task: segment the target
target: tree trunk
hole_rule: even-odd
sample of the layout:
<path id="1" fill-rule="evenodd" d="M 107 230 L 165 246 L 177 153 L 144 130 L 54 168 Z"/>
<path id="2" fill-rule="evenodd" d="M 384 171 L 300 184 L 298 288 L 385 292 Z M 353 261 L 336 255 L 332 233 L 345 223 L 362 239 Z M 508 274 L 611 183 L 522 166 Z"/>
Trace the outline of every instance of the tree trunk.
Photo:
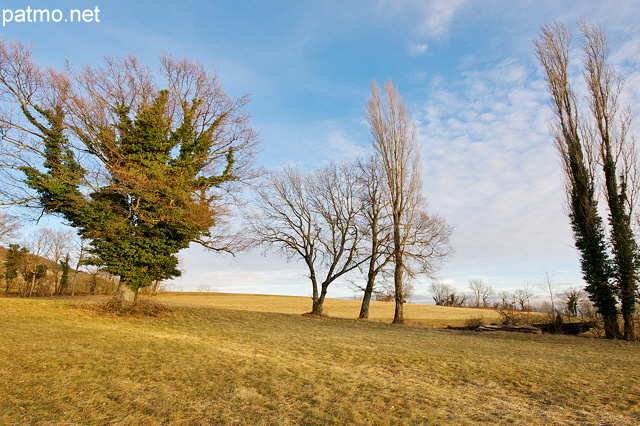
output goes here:
<path id="1" fill-rule="evenodd" d="M 36 272 L 33 272 L 33 275 L 31 281 L 30 289 L 27 297 L 31 297 L 35 286 L 36 276 Z"/>
<path id="2" fill-rule="evenodd" d="M 131 289 L 128 285 L 121 283 L 119 286 L 118 290 L 114 296 L 114 299 L 122 302 L 129 303 L 134 303 L 137 299 L 138 292 Z"/>
<path id="3" fill-rule="evenodd" d="M 403 270 L 402 259 L 400 255 L 400 259 L 396 261 L 394 273 L 395 295 L 395 311 L 394 315 L 393 324 L 403 324 L 404 320 L 403 309 L 405 301 L 404 299 L 403 276 Z M 399 257 L 397 255 L 396 259 Z"/>
<path id="4" fill-rule="evenodd" d="M 618 323 L 617 314 L 615 315 L 603 315 L 604 326 L 605 332 L 605 339 L 619 339 L 621 336 L 620 329 Z"/>
<path id="5" fill-rule="evenodd" d="M 327 292 L 328 288 L 328 284 L 323 283 L 321 291 L 320 296 L 315 299 L 314 300 L 311 313 L 312 315 L 316 315 L 320 316 L 323 315 L 323 306 L 324 302 Z"/>
<path id="6" fill-rule="evenodd" d="M 368 319 L 369 313 L 369 307 L 374 287 L 376 274 L 375 271 L 375 260 L 372 260 L 372 263 L 369 268 L 369 272 L 367 278 L 367 284 L 364 293 L 360 313 L 358 319 Z"/>
<path id="7" fill-rule="evenodd" d="M 625 315 L 623 311 L 624 325 L 624 339 L 634 341 L 638 339 L 635 333 L 635 318 L 633 314 L 629 315 Z"/>
<path id="8" fill-rule="evenodd" d="M 404 324 L 403 308 L 404 302 L 403 273 L 403 254 L 401 250 L 400 219 L 400 215 L 395 213 L 394 214 L 394 258 L 395 262 L 394 275 L 395 299 L 395 310 L 393 324 Z"/>

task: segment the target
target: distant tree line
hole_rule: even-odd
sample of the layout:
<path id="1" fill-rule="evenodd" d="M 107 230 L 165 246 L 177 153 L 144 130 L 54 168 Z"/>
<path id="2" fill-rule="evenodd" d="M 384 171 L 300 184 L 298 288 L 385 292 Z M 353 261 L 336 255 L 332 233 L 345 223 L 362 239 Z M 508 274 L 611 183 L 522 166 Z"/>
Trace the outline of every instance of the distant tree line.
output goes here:
<path id="1" fill-rule="evenodd" d="M 83 247 L 70 229 L 61 229 L 39 228 L 20 243 L 9 243 L 7 248 L 0 247 L 0 253 L 1 277 L 4 281 L 3 290 L 5 294 L 14 294 L 22 297 L 86 294 L 113 294 L 117 287 L 117 278 L 90 264 Z"/>
<path id="2" fill-rule="evenodd" d="M 503 291 L 497 292 L 480 278 L 469 279 L 468 291 L 458 289 L 452 285 L 444 282 L 432 282 L 429 288 L 435 304 L 440 306 L 486 308 L 498 310 L 547 313 L 554 317 L 558 315 L 569 317 L 579 317 L 592 318 L 596 316 L 595 307 L 584 290 L 574 287 L 558 291 L 546 274 L 544 280 L 537 285 L 527 282 L 520 287 L 512 291 Z M 544 294 L 549 287 L 552 291 L 542 299 L 538 297 L 541 290 Z"/>

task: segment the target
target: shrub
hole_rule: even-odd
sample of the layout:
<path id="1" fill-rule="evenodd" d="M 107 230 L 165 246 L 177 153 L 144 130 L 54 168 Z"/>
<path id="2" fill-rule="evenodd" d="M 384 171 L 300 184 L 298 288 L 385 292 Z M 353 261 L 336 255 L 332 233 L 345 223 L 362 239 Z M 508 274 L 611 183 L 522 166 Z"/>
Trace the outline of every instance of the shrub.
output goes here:
<path id="1" fill-rule="evenodd" d="M 175 311 L 172 307 L 153 301 L 146 299 L 139 299 L 134 302 L 124 302 L 120 300 L 111 299 L 107 301 L 99 303 L 87 303 L 78 305 L 79 308 L 83 309 L 87 309 L 101 313 L 120 315 L 139 316 L 145 316 L 160 317 L 174 312 Z"/>

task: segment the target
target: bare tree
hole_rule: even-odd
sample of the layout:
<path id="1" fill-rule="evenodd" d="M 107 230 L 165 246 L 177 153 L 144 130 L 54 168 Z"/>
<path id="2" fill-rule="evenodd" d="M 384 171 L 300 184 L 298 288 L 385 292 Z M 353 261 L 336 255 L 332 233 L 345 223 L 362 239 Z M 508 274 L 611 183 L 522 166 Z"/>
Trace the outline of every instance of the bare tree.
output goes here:
<path id="1" fill-rule="evenodd" d="M 434 299 L 435 305 L 460 307 L 465 305 L 469 296 L 464 293 L 460 293 L 451 285 L 440 282 L 432 282 L 430 286 L 430 290 Z"/>
<path id="2" fill-rule="evenodd" d="M 362 230 L 363 244 L 368 244 L 368 261 L 363 264 L 366 268 L 366 284 L 363 290 L 363 298 L 358 319 L 368 319 L 370 301 L 372 297 L 377 277 L 391 261 L 393 252 L 391 247 L 392 237 L 392 225 L 389 213 L 389 202 L 388 191 L 382 178 L 383 171 L 378 157 L 374 156 L 365 161 L 361 161 L 357 163 L 359 171 L 359 194 L 362 204 Z"/>
<path id="3" fill-rule="evenodd" d="M 513 303 L 514 298 L 512 294 L 506 291 L 502 291 L 497 294 L 498 300 L 496 303 L 496 307 L 500 309 L 513 309 L 514 307 L 514 301 Z"/>
<path id="4" fill-rule="evenodd" d="M 481 278 L 474 278 L 469 280 L 469 287 L 471 291 L 474 298 L 474 307 L 485 307 L 489 306 L 489 300 L 494 292 L 493 288 L 485 284 Z"/>
<path id="5" fill-rule="evenodd" d="M 421 201 L 421 165 L 417 146 L 415 125 L 411 120 L 409 111 L 397 90 L 389 80 L 385 83 L 385 99 L 374 79 L 371 84 L 372 92 L 366 110 L 366 114 L 372 135 L 373 146 L 380 159 L 384 174 L 384 180 L 388 188 L 391 208 L 393 244 L 394 282 L 396 297 L 396 303 L 393 323 L 404 323 L 403 308 L 405 301 L 402 297 L 404 275 L 406 271 L 406 248 L 412 226 L 412 221 L 417 219 L 415 212 Z"/>
<path id="6" fill-rule="evenodd" d="M 65 257 L 71 252 L 74 241 L 76 237 L 75 233 L 72 229 L 58 228 L 54 229 L 50 228 L 38 228 L 31 236 L 31 240 L 36 246 L 35 252 L 39 255 L 52 261 L 53 265 L 49 268 L 53 273 L 53 280 L 54 284 L 52 290 L 52 294 L 62 294 L 60 275 L 62 271 Z"/>
<path id="7" fill-rule="evenodd" d="M 269 181 L 259 191 L 255 210 L 249 219 L 254 234 L 258 242 L 277 249 L 289 260 L 296 258 L 301 259 L 307 267 L 312 286 L 313 301 L 311 314 L 322 315 L 324 302 L 329 285 L 339 278 L 358 267 L 366 258 L 360 257 L 360 246 L 361 236 L 357 221 L 362 206 L 357 195 L 357 176 L 355 168 L 347 164 L 331 164 L 326 167 L 307 174 L 294 167 L 287 167 L 269 177 Z"/>
<path id="8" fill-rule="evenodd" d="M 433 298 L 436 305 L 445 306 L 449 298 L 449 294 L 454 290 L 452 286 L 448 284 L 441 282 L 432 282 L 429 287 Z"/>
<path id="9" fill-rule="evenodd" d="M 15 216 L 8 214 L 4 213 L 0 213 L 0 242 L 6 242 L 18 236 L 18 231 L 21 226 L 20 222 Z"/>
<path id="10" fill-rule="evenodd" d="M 516 289 L 513 296 L 517 306 L 523 311 L 531 311 L 531 300 L 535 294 L 534 289 L 534 285 L 528 282 L 524 282 L 526 283 L 520 288 Z"/>
<path id="11" fill-rule="evenodd" d="M 540 285 L 542 289 L 548 293 L 550 298 L 550 302 L 551 314 L 554 315 L 559 314 L 559 310 L 556 308 L 555 303 L 554 297 L 555 285 L 553 281 L 553 275 L 546 269 L 543 274 L 542 281 Z"/>
<path id="12" fill-rule="evenodd" d="M 375 288 L 373 292 L 373 300 L 378 301 L 390 302 L 395 300 L 395 288 L 394 283 L 385 279 L 381 281 L 380 285 Z M 411 281 L 407 281 L 403 287 L 404 294 L 402 296 L 406 300 L 410 300 L 414 293 L 415 288 Z"/>
<path id="13" fill-rule="evenodd" d="M 80 266 L 82 266 L 87 254 L 86 249 L 86 242 L 81 239 L 75 242 L 74 250 L 76 253 L 76 266 L 74 269 L 73 276 L 71 284 L 71 296 L 75 296 L 77 279 L 77 274 L 78 276 Z"/>

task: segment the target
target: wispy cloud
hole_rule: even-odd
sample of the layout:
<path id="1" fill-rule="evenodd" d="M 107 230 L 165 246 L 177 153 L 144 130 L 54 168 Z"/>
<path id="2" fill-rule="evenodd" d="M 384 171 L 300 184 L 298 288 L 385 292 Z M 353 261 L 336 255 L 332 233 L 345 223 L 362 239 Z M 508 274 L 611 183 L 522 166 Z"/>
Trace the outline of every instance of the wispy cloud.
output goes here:
<path id="1" fill-rule="evenodd" d="M 423 55 L 426 53 L 428 49 L 428 45 L 424 43 L 419 43 L 421 44 L 414 44 L 410 45 L 410 51 L 413 56 L 418 56 Z"/>
<path id="2" fill-rule="evenodd" d="M 467 279 L 480 274 L 498 279 L 497 271 L 504 271 L 509 264 L 522 263 L 536 259 L 540 271 L 561 259 L 571 263 L 575 261 L 567 219 L 563 212 L 564 194 L 557 155 L 547 132 L 547 123 L 550 117 L 544 83 L 536 78 L 536 71 L 515 60 L 505 60 L 488 68 L 464 71 L 458 81 L 441 79 L 432 81 L 431 97 L 418 116 L 426 169 L 425 186 L 432 208 L 448 219 L 455 227 L 454 243 L 459 261 L 454 260 L 443 273 L 443 278 L 449 278 L 447 272 L 460 280 L 466 273 Z"/>
<path id="3" fill-rule="evenodd" d="M 429 38 L 446 36 L 449 31 L 452 22 L 457 13 L 468 0 L 409 0 L 405 1 L 385 0 L 380 0 L 378 7 L 380 13 L 398 19 L 398 18 L 407 21 L 417 35 Z"/>

